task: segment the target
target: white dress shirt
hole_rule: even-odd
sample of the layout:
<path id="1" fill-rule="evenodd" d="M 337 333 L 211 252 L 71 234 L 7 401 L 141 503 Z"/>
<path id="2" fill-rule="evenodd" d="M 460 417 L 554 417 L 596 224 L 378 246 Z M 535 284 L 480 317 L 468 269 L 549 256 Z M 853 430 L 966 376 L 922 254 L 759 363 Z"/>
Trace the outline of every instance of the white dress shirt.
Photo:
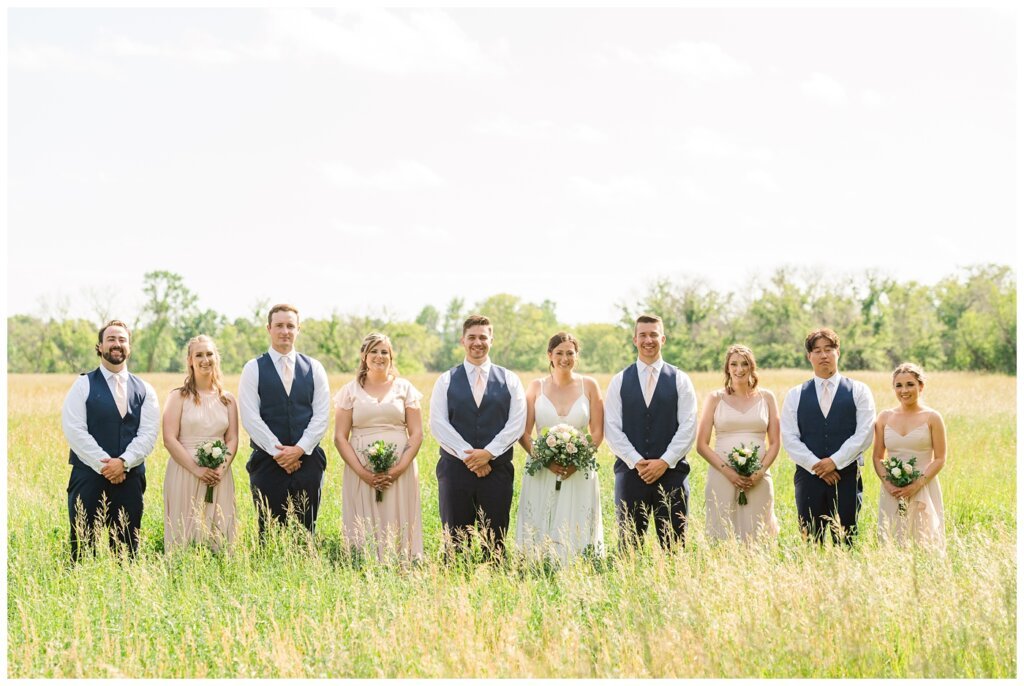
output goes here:
<path id="1" fill-rule="evenodd" d="M 100 474 L 105 465 L 100 459 L 118 457 L 125 461 L 125 468 L 130 469 L 141 464 L 155 446 L 160 418 L 157 394 L 149 383 L 141 380 L 146 390 L 146 395 L 142 406 L 139 426 L 136 436 L 129 444 L 122 455 L 108 455 L 88 431 L 86 402 L 89 394 L 90 384 L 88 375 L 81 375 L 75 381 L 65 399 L 62 411 L 62 425 L 64 433 L 72 450 L 82 462 Z M 111 395 L 115 397 L 115 376 L 122 377 L 127 393 L 130 389 L 128 371 L 124 369 L 116 374 L 101 365 L 100 369 L 110 389 Z"/>
<path id="2" fill-rule="evenodd" d="M 267 454 L 272 456 L 280 452 L 275 446 L 284 444 L 273 433 L 260 416 L 259 379 L 259 368 L 257 359 L 249 360 L 244 366 L 239 383 L 239 406 L 242 424 L 252 440 Z M 310 357 L 314 387 L 312 406 L 313 415 L 297 444 L 307 455 L 311 454 L 327 432 L 331 407 L 331 401 L 328 377 L 321 363 Z M 283 369 L 282 358 L 288 357 L 291 363 L 294 377 L 296 366 L 297 354 L 294 349 L 286 356 L 271 348 L 268 352 L 283 383 Z"/>
<path id="3" fill-rule="evenodd" d="M 679 427 L 660 459 L 666 462 L 673 469 L 692 447 L 695 441 L 697 425 L 697 397 L 689 375 L 676 368 L 675 382 L 678 397 L 677 406 L 677 418 Z M 615 375 L 609 384 L 604 401 L 605 421 L 605 429 L 604 436 L 614 455 L 623 460 L 630 469 L 635 469 L 637 462 L 646 458 L 640 454 L 625 435 L 622 425 L 622 402 L 620 393 L 624 371 Z M 638 359 L 636 364 L 641 390 L 646 386 L 649 366 Z M 660 358 L 650 366 L 659 377 L 665 362 Z"/>
<path id="4" fill-rule="evenodd" d="M 432 434 L 442 448 L 451 455 L 463 461 L 468 457 L 464 451 L 482 447 L 495 457 L 504 453 L 517 443 L 525 431 L 526 413 L 525 393 L 518 375 L 505 369 L 505 380 L 511 399 L 508 420 L 503 428 L 487 446 L 471 446 L 449 422 L 447 394 L 451 379 L 451 370 L 443 373 L 434 384 L 431 399 L 429 426 Z M 475 383 L 478 367 L 465 360 L 463 364 L 471 389 Z M 484 374 L 485 384 L 489 379 L 492 364 L 488 358 L 478 369 Z"/>
<path id="5" fill-rule="evenodd" d="M 831 457 L 837 469 L 842 469 L 858 459 L 862 453 L 872 443 L 875 412 L 873 397 L 869 388 L 864 383 L 850 379 L 856 411 L 856 428 L 854 432 Z M 787 393 L 781 411 L 781 438 L 788 455 L 798 465 L 810 472 L 813 466 L 821 460 L 810 451 L 801 439 L 798 423 L 798 411 L 802 388 L 802 384 L 793 388 Z M 829 378 L 832 403 L 830 413 L 834 410 L 834 402 L 842 377 L 838 372 Z M 820 404 L 824 379 L 814 376 L 814 382 L 816 395 Z"/>

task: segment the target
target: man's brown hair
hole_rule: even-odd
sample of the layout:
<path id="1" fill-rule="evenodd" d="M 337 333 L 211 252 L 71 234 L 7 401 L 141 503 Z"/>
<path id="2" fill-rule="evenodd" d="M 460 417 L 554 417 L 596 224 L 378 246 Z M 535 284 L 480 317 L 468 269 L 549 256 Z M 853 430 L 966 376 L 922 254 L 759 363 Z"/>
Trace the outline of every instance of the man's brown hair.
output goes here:
<path id="1" fill-rule="evenodd" d="M 660 325 L 664 333 L 664 326 L 662 318 L 660 316 L 651 314 L 641 314 L 636 318 L 634 326 L 634 337 L 636 334 L 637 328 L 640 323 L 656 323 Z"/>
<path id="2" fill-rule="evenodd" d="M 291 312 L 295 314 L 297 321 L 300 319 L 298 308 L 293 305 L 285 303 L 281 303 L 273 306 L 268 313 L 267 319 L 268 327 L 272 325 L 272 318 L 275 313 L 283 311 L 286 312 Z"/>
<path id="3" fill-rule="evenodd" d="M 476 314 L 472 314 L 466 318 L 463 324 L 462 333 L 464 335 L 468 329 L 474 326 L 486 326 L 490 328 L 493 335 L 493 327 L 488 317 Z"/>
<path id="4" fill-rule="evenodd" d="M 818 338 L 824 338 L 836 349 L 840 349 L 840 340 L 838 334 L 830 328 L 822 327 L 809 332 L 805 340 L 805 350 L 809 354 L 813 349 Z"/>

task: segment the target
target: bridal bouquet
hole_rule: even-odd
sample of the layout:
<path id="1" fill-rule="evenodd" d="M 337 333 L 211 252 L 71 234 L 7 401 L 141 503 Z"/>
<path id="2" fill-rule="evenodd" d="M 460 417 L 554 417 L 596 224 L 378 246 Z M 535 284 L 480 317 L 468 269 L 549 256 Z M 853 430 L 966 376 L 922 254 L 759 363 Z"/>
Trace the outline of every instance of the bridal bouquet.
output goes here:
<path id="1" fill-rule="evenodd" d="M 730 467 L 736 471 L 740 476 L 748 477 L 761 469 L 762 465 L 759 455 L 760 445 L 754 444 L 752 448 L 747 448 L 742 442 L 740 445 L 733 448 L 727 456 L 727 461 Z M 747 505 L 748 501 L 744 489 L 739 489 L 738 505 Z"/>
<path id="2" fill-rule="evenodd" d="M 221 466 L 230 455 L 223 440 L 217 440 L 204 442 L 197 447 L 195 456 L 199 465 L 206 468 L 215 469 Z M 205 499 L 205 503 L 212 503 L 214 486 L 208 485 L 206 490 Z"/>
<path id="3" fill-rule="evenodd" d="M 591 436 L 568 424 L 560 424 L 543 429 L 532 443 L 532 454 L 526 464 L 527 474 L 532 475 L 554 463 L 564 467 L 572 466 L 584 473 L 585 478 L 589 478 L 589 474 L 597 470 L 596 449 L 592 442 Z M 555 489 L 560 491 L 562 478 L 560 474 L 556 479 Z"/>
<path id="4" fill-rule="evenodd" d="M 909 485 L 922 476 L 921 472 L 915 468 L 917 458 L 913 457 L 905 461 L 896 455 L 889 455 L 882 463 L 888 481 L 899 488 Z M 901 497 L 898 502 L 899 514 L 904 517 L 907 512 L 907 501 Z"/>
<path id="5" fill-rule="evenodd" d="M 396 451 L 397 447 L 394 443 L 389 443 L 382 440 L 377 440 L 362 452 L 366 457 L 373 472 L 378 474 L 386 472 L 396 463 L 397 459 Z M 376 502 L 382 502 L 383 498 L 383 491 L 376 489 Z"/>

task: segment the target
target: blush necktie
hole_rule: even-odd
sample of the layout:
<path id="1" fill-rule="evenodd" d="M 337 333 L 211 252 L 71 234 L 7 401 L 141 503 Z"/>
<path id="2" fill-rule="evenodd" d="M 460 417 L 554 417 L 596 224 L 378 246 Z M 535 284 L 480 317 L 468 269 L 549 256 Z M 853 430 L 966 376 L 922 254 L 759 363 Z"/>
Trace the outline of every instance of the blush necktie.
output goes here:
<path id="1" fill-rule="evenodd" d="M 115 387 L 114 397 L 117 408 L 122 418 L 126 416 L 128 409 L 125 384 L 124 380 L 120 375 L 116 374 L 114 375 Z"/>
<path id="2" fill-rule="evenodd" d="M 473 395 L 478 408 L 481 404 L 485 392 L 486 384 L 485 375 L 482 368 L 476 368 L 476 377 L 473 389 Z"/>
<path id="3" fill-rule="evenodd" d="M 820 407 L 823 415 L 827 418 L 832 401 L 832 397 L 830 388 L 831 384 L 831 381 L 823 381 L 820 402 Z"/>
<path id="4" fill-rule="evenodd" d="M 646 385 L 644 391 L 644 397 L 645 403 L 648 407 L 651 402 L 653 394 L 657 381 L 657 374 L 656 369 L 651 365 L 648 369 L 648 376 Z"/>
<path id="5" fill-rule="evenodd" d="M 283 369 L 282 372 L 282 381 L 287 395 L 290 396 L 294 375 L 291 358 L 287 357 L 281 357 Z"/>

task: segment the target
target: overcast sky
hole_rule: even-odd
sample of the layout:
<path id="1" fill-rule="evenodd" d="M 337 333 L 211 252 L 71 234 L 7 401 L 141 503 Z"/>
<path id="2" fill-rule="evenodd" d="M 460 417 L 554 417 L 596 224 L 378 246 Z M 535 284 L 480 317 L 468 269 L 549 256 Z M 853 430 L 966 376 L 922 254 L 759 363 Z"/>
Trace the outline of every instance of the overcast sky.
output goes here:
<path id="1" fill-rule="evenodd" d="M 92 300 L 114 300 L 111 315 L 135 316 L 144 272 L 161 269 L 181 273 L 203 306 L 237 317 L 262 299 L 294 302 L 310 317 L 342 312 L 414 317 L 422 306 L 507 292 L 531 301 L 554 300 L 563 322 L 615 321 L 618 303 L 633 300 L 654 277 L 705 277 L 714 288 L 736 290 L 778 267 L 811 266 L 829 273 L 856 274 L 872 268 L 902 280 L 934 281 L 969 263 L 1015 261 L 1015 17 L 1005 9 L 866 9 L 428 10 L 355 12 L 247 10 L 10 10 L 8 16 L 8 313 L 39 313 L 64 300 L 73 314 L 92 317 Z"/>

